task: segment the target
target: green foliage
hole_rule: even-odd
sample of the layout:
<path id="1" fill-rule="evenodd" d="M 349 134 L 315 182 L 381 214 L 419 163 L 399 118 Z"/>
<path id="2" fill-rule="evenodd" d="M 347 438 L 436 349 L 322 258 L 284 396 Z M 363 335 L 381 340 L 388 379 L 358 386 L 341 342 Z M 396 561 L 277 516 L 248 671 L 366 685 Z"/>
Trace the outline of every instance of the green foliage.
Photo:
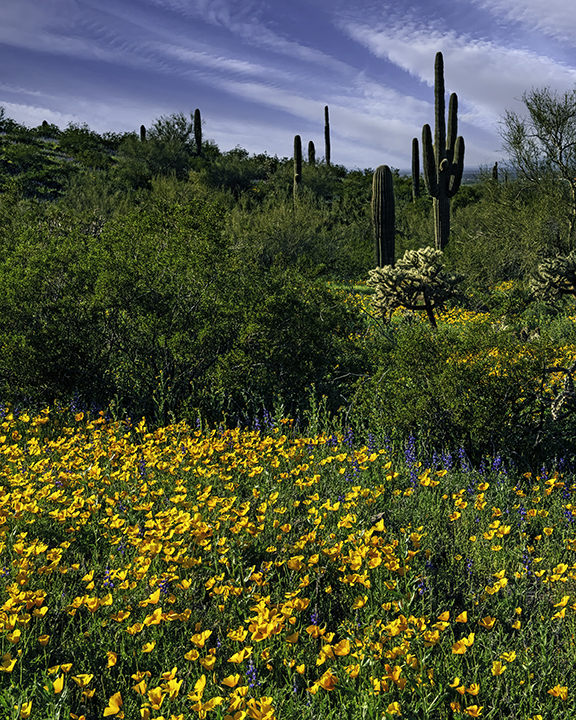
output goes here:
<path id="1" fill-rule="evenodd" d="M 232 242 L 246 258 L 250 258 L 263 268 L 269 268 L 275 265 L 285 268 L 292 266 L 310 277 L 326 276 L 352 278 L 364 276 L 372 265 L 372 233 L 369 212 L 369 204 L 361 208 L 344 197 L 334 200 L 331 209 L 315 196 L 309 186 L 308 174 L 317 168 L 307 167 L 306 183 L 299 193 L 299 200 L 295 208 L 288 192 L 282 200 L 270 193 L 257 205 L 236 206 L 229 215 L 227 231 Z M 349 221 L 348 208 L 358 216 L 354 223 Z M 256 195 L 260 195 L 259 184 L 253 189 Z"/>
<path id="2" fill-rule="evenodd" d="M 51 212 L 39 217 L 32 209 L 23 215 L 11 234 L 3 238 L 0 272 L 3 291 L 0 301 L 0 334 L 2 349 L 0 364 L 1 391 L 4 397 L 21 401 L 25 398 L 38 403 L 49 402 L 58 396 L 76 389 L 96 397 L 102 393 L 104 380 L 98 366 L 99 362 L 97 319 L 98 313 L 91 300 L 96 272 L 90 238 L 74 218 L 63 213 Z"/>
<path id="3" fill-rule="evenodd" d="M 102 169 L 110 167 L 112 163 L 111 152 L 107 149 L 103 138 L 97 133 L 93 131 L 86 125 L 70 124 L 65 130 L 59 133 L 58 140 L 59 149 L 71 157 L 76 161 L 89 168 Z"/>
<path id="4" fill-rule="evenodd" d="M 405 321 L 392 325 L 380 345 L 380 365 L 370 376 L 359 384 L 354 406 L 354 418 L 365 431 L 376 432 L 378 428 L 400 437 L 414 433 L 431 448 L 463 446 L 475 453 L 503 449 L 509 457 L 518 452 L 526 461 L 538 438 L 543 443 L 542 408 L 538 399 L 543 367 L 553 356 L 551 342 L 537 338 L 528 342 L 522 340 L 513 330 L 491 325 L 489 318 L 486 322 L 470 324 L 467 328 L 442 326 L 435 332 L 429 325 Z M 546 428 L 549 452 L 563 452 L 562 435 L 565 430 L 551 423 Z"/>
<path id="5" fill-rule="evenodd" d="M 130 414 L 144 414 L 163 423 L 173 414 L 198 412 L 215 420 L 223 414 L 246 418 L 281 397 L 293 412 L 306 404 L 306 388 L 313 384 L 337 406 L 352 373 L 360 374 L 360 351 L 355 348 L 356 314 L 323 286 L 314 286 L 297 273 L 278 266 L 273 272 L 249 259 L 222 232 L 222 210 L 190 196 L 183 205 L 160 186 L 157 199 L 106 220 L 95 232 L 88 220 L 53 209 L 43 215 L 29 211 L 30 224 L 23 223 L 5 238 L 0 275 L 4 290 L 1 302 L 0 338 L 3 348 L 0 370 L 3 397 L 17 401 L 28 398 L 40 403 L 64 400 L 76 392 L 86 402 L 104 406 L 112 401 Z M 341 375 L 348 377 L 344 384 L 336 379 Z"/>
<path id="6" fill-rule="evenodd" d="M 447 249 L 447 260 L 451 266 L 465 274 L 470 284 L 477 288 L 494 286 L 503 281 L 514 280 L 528 281 L 535 271 L 543 256 L 563 253 L 560 231 L 562 220 L 562 201 L 557 191 L 552 188 L 550 193 L 543 194 L 535 189 L 528 189 L 522 183 L 514 181 L 497 184 L 487 177 L 467 190 L 467 186 L 463 186 L 453 205 L 451 228 L 451 241 Z M 464 205 L 460 204 L 461 193 L 463 198 L 468 194 L 470 200 Z M 418 230 L 418 217 L 415 213 L 413 223 Z"/>
<path id="7" fill-rule="evenodd" d="M 203 167 L 206 160 L 220 154 L 214 143 L 202 142 L 201 132 L 197 137 L 198 123 L 195 131 L 194 116 L 187 117 L 182 113 L 175 113 L 168 116 L 162 116 L 153 122 L 146 134 L 146 141 L 142 142 L 136 133 L 127 134 L 118 148 L 118 163 L 113 177 L 116 182 L 135 189 L 142 188 L 150 188 L 153 177 L 171 175 L 181 180 L 185 180 L 191 170 Z M 200 140 L 203 158 L 197 157 L 197 140 Z"/>
<path id="8" fill-rule="evenodd" d="M 296 416 L 308 405 L 310 387 L 314 389 L 313 396 L 324 396 L 331 414 L 345 404 L 353 383 L 361 374 L 367 358 L 359 340 L 363 329 L 356 312 L 345 304 L 341 296 L 330 292 L 323 282 L 312 283 L 293 271 L 283 272 L 275 268 L 260 275 L 257 285 L 252 279 L 252 293 L 243 306 L 245 321 L 240 330 L 237 343 L 215 368 L 206 390 L 213 397 L 225 398 L 225 414 L 246 420 L 257 415 L 262 407 L 271 408 L 280 398 L 286 411 Z"/>
<path id="9" fill-rule="evenodd" d="M 442 309 L 447 301 L 459 295 L 458 285 L 462 282 L 462 276 L 447 273 L 443 268 L 443 252 L 430 248 L 407 251 L 402 258 L 398 260 L 395 266 L 378 267 L 370 271 L 368 284 L 375 289 L 374 306 L 381 317 L 389 322 L 395 310 L 401 308 L 413 311 L 425 310 L 431 325 L 436 328 L 435 310 Z"/>
<path id="10" fill-rule="evenodd" d="M 263 184 L 273 177 L 282 162 L 275 156 L 270 156 L 265 153 L 250 157 L 247 151 L 240 148 L 220 154 L 202 165 L 195 165 L 190 177 L 212 190 L 219 190 L 231 195 L 233 201 L 241 200 L 245 202 L 259 201 L 266 193 Z M 286 160 L 286 167 L 290 161 Z M 206 143 L 204 151 L 206 155 Z"/>

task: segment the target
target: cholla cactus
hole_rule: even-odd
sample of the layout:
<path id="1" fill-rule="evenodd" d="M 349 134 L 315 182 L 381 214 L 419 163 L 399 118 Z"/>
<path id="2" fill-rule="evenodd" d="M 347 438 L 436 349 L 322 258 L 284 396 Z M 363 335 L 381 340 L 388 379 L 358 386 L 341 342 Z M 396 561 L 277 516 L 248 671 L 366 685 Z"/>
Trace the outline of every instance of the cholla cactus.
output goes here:
<path id="1" fill-rule="evenodd" d="M 539 264 L 536 272 L 530 283 L 530 288 L 536 297 L 549 302 L 558 302 L 564 294 L 576 297 L 576 250 L 565 256 L 559 256 L 552 258 L 548 258 Z"/>
<path id="2" fill-rule="evenodd" d="M 443 252 L 429 247 L 416 250 L 409 250 L 396 263 L 395 267 L 388 266 L 376 268 L 369 273 L 368 285 L 374 287 L 376 291 L 373 302 L 375 308 L 385 320 L 389 321 L 395 309 L 402 308 L 410 310 L 425 310 L 432 327 L 437 327 L 434 311 L 442 308 L 447 300 L 460 295 L 457 286 L 464 277 L 460 275 L 452 275 L 443 270 Z"/>

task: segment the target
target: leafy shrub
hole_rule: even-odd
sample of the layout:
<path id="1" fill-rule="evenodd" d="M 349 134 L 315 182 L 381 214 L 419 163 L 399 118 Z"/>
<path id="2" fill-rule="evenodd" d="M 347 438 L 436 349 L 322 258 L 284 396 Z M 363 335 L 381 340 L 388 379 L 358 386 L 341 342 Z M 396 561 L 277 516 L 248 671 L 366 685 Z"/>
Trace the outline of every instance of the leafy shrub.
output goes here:
<path id="1" fill-rule="evenodd" d="M 281 398 L 294 413 L 305 401 L 308 386 L 315 384 L 319 393 L 327 394 L 335 405 L 341 402 L 339 375 L 350 381 L 350 371 L 359 372 L 354 338 L 356 315 L 324 287 L 312 285 L 296 272 L 277 269 L 272 273 L 239 254 L 222 232 L 222 210 L 199 199 L 182 204 L 158 200 L 109 220 L 97 234 L 79 219 L 53 209 L 18 228 L 3 248 L 0 271 L 4 292 L 0 303 L 1 379 L 4 398 L 20 401 L 25 397 L 39 404 L 79 394 L 85 402 L 105 406 L 111 402 L 133 415 L 143 414 L 164 423 L 173 413 L 199 412 L 219 420 L 223 411 L 242 419 Z"/>
<path id="2" fill-rule="evenodd" d="M 437 448 L 463 445 L 473 452 L 504 450 L 509 454 L 534 447 L 537 438 L 542 438 L 542 412 L 547 412 L 541 402 L 542 368 L 555 357 L 550 342 L 537 338 L 525 343 L 513 332 L 492 326 L 489 320 L 462 327 L 441 326 L 436 332 L 428 325 L 403 321 L 390 326 L 386 338 L 380 341 L 381 358 L 379 368 L 358 385 L 354 406 L 354 417 L 365 432 L 383 430 L 406 437 L 412 432 Z"/>

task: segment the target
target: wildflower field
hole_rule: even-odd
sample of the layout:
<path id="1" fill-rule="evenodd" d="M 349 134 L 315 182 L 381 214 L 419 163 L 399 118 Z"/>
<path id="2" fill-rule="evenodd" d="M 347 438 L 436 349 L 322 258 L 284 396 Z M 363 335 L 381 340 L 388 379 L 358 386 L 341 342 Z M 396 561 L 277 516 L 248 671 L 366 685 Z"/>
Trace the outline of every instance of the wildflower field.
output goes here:
<path id="1" fill-rule="evenodd" d="M 573 468 L 560 466 L 530 474 L 488 455 L 474 470 L 464 452 L 422 456 L 413 438 L 394 446 L 384 437 L 355 438 L 351 430 L 302 436 L 290 420 L 267 416 L 258 429 L 201 430 L 182 423 L 151 430 L 142 422 L 112 422 L 104 417 L 53 407 L 36 414 L 8 411 L 0 424 L 1 471 L 0 516 L 1 549 L 0 596 L 1 649 L 0 712 L 3 718 L 133 718 L 175 720 L 210 717 L 220 720 L 353 717 L 357 718 L 570 718 L 576 710 L 574 657 L 576 546 Z"/>

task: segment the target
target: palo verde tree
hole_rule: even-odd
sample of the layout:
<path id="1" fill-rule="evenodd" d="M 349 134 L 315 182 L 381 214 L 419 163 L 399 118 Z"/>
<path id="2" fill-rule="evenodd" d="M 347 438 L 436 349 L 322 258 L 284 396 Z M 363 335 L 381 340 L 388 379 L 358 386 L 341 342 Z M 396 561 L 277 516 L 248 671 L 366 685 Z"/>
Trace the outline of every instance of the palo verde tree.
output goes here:
<path id="1" fill-rule="evenodd" d="M 503 140 L 503 146 L 518 177 L 533 186 L 542 187 L 546 184 L 560 185 L 564 190 L 567 201 L 567 250 L 573 250 L 576 231 L 576 88 L 561 95 L 547 87 L 540 89 L 534 89 L 523 94 L 522 100 L 528 112 L 528 116 L 520 116 L 514 111 L 506 111 L 500 123 L 500 134 Z"/>

